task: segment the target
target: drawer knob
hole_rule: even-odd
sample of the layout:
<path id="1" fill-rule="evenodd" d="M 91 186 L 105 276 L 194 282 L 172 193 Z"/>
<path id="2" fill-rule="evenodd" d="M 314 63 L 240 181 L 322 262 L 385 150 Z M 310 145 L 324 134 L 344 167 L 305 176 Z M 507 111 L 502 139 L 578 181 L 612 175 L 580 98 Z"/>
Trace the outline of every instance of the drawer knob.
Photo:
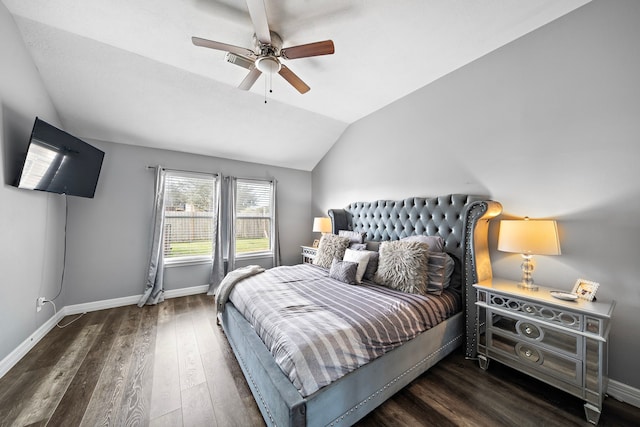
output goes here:
<path id="1" fill-rule="evenodd" d="M 540 353 L 536 349 L 525 346 L 521 346 L 517 345 L 516 348 L 517 354 L 522 358 L 530 362 L 537 363 L 542 363 L 542 357 Z"/>
<path id="2" fill-rule="evenodd" d="M 518 327 L 519 333 L 529 338 L 536 339 L 537 339 L 541 336 L 541 332 L 539 328 L 535 325 L 531 323 L 519 323 Z"/>

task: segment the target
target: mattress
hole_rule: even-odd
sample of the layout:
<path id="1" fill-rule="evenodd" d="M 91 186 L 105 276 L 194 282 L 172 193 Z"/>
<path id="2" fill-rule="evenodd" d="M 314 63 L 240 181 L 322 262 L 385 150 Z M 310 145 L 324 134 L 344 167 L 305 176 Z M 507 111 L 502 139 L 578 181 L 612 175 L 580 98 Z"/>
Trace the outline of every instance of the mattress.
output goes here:
<path id="1" fill-rule="evenodd" d="M 243 280 L 236 285 L 228 298 L 252 326 L 284 373 L 303 396 L 308 396 L 350 372 L 410 340 L 460 311 L 462 305 L 460 295 L 456 292 L 445 290 L 440 296 L 432 295 L 425 296 L 404 293 L 368 282 L 358 285 L 349 285 L 328 277 L 328 270 L 309 264 L 277 267 Z"/>

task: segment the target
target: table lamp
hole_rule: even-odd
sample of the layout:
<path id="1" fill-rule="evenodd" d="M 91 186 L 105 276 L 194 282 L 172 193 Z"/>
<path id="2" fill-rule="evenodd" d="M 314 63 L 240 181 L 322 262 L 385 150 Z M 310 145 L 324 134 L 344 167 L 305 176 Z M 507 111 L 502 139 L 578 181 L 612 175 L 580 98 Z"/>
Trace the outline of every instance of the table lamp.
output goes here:
<path id="1" fill-rule="evenodd" d="M 519 253 L 523 256 L 522 271 L 522 279 L 520 287 L 530 290 L 537 290 L 538 286 L 534 285 L 532 274 L 534 267 L 532 260 L 533 255 L 560 255 L 561 251 L 559 241 L 556 221 L 552 220 L 531 220 L 526 217 L 522 220 L 501 220 L 498 240 L 498 250 L 513 253 Z"/>
<path id="2" fill-rule="evenodd" d="M 328 233 L 332 231 L 332 223 L 330 217 L 315 217 L 313 222 L 313 226 L 312 231 L 315 232 L 319 232 L 323 234 Z M 315 241 L 314 243 L 314 247 L 318 247 Z"/>

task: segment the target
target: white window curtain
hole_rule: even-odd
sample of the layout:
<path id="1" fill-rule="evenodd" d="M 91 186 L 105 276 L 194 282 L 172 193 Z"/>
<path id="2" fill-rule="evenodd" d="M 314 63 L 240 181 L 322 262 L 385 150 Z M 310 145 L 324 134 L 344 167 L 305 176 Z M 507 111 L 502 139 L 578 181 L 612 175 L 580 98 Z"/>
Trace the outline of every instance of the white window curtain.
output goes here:
<path id="1" fill-rule="evenodd" d="M 223 197 L 222 186 L 224 179 L 222 175 L 219 175 L 216 181 L 216 194 L 214 215 L 213 234 L 212 268 L 208 292 L 206 293 L 209 295 L 214 295 L 215 290 L 225 276 L 224 256 L 223 237 L 223 232 L 222 234 L 224 217 L 222 210 L 222 201 Z"/>
<path id="2" fill-rule="evenodd" d="M 227 252 L 227 271 L 231 271 L 235 270 L 236 242 L 235 238 L 236 232 L 236 210 L 237 188 L 237 177 L 230 177 L 227 181 L 226 202 L 227 221 L 226 222 L 228 248 Z"/>
<path id="3" fill-rule="evenodd" d="M 280 249 L 279 240 L 279 229 L 278 216 L 277 193 L 277 182 L 274 178 L 272 181 L 272 201 L 271 205 L 273 210 L 272 232 L 273 258 L 273 266 L 275 267 L 281 265 Z"/>
<path id="4" fill-rule="evenodd" d="M 138 303 L 139 308 L 148 303 L 151 305 L 164 301 L 164 290 L 163 286 L 164 266 L 164 258 L 163 254 L 164 242 L 164 213 L 165 199 L 164 194 L 166 178 L 165 170 L 159 166 L 156 169 L 155 188 L 154 205 L 152 215 L 152 236 L 151 249 L 145 290 Z"/>

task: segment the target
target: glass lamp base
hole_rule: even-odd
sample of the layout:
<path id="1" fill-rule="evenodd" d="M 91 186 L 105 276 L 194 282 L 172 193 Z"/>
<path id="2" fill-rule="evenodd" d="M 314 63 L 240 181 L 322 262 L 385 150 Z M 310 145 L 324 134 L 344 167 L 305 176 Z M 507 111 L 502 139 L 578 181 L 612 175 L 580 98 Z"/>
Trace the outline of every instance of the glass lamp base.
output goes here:
<path id="1" fill-rule="evenodd" d="M 534 269 L 534 265 L 532 255 L 526 254 L 522 254 L 523 259 L 522 268 L 522 279 L 518 286 L 518 287 L 532 291 L 538 291 L 538 286 L 534 284 L 533 280 L 532 275 Z"/>

